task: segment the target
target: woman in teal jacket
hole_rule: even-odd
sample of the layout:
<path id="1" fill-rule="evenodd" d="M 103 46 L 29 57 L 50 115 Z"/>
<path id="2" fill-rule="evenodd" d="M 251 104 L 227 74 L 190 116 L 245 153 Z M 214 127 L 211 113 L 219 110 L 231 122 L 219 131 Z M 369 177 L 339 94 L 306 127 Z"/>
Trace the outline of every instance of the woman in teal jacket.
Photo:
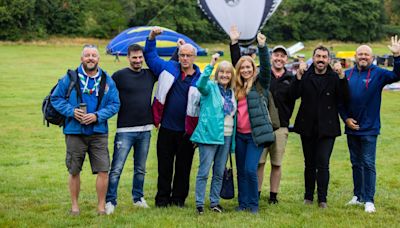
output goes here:
<path id="1" fill-rule="evenodd" d="M 200 159 L 198 173 L 196 180 L 196 209 L 199 214 L 204 214 L 204 208 L 205 194 L 208 175 L 213 162 L 213 174 L 210 192 L 210 209 L 215 212 L 222 212 L 223 210 L 219 203 L 224 169 L 227 159 L 228 154 L 231 148 L 232 138 L 234 131 L 234 116 L 237 106 L 233 90 L 235 73 L 232 64 L 226 61 L 221 62 L 218 66 L 214 77 L 216 81 L 210 81 L 209 79 L 219 55 L 214 54 L 210 63 L 205 69 L 196 85 L 201 94 L 199 122 L 190 140 L 199 145 L 199 155 Z"/>

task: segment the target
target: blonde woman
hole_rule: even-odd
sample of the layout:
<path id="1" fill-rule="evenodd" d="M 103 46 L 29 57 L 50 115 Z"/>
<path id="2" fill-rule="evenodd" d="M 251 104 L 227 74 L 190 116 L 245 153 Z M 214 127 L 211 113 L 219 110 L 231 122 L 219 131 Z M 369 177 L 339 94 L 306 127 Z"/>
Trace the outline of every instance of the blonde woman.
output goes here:
<path id="1" fill-rule="evenodd" d="M 238 61 L 236 65 L 236 70 L 237 74 L 235 86 L 235 96 L 238 101 L 236 137 L 236 150 L 235 148 L 238 182 L 238 198 L 239 204 L 238 211 L 248 210 L 252 213 L 258 213 L 258 182 L 257 171 L 258 163 L 264 147 L 273 143 L 275 139 L 267 107 L 268 101 L 268 91 L 270 83 L 270 64 L 268 50 L 266 46 L 266 38 L 263 34 L 259 33 L 257 37 L 260 61 L 260 69 L 258 75 L 256 65 L 253 59 L 248 56 L 242 56 Z"/>
<path id="2" fill-rule="evenodd" d="M 209 171 L 213 163 L 213 173 L 210 191 L 210 209 L 215 212 L 222 213 L 223 209 L 219 203 L 224 169 L 231 146 L 234 129 L 234 117 L 237 107 L 236 101 L 233 90 L 235 75 L 233 65 L 226 61 L 222 61 L 218 66 L 214 77 L 214 81 L 208 80 L 219 57 L 219 54 L 213 55 L 210 63 L 201 75 L 196 85 L 201 94 L 199 122 L 190 140 L 199 145 L 199 167 L 196 182 L 196 209 L 199 214 L 204 214 L 204 206 L 206 187 Z"/>

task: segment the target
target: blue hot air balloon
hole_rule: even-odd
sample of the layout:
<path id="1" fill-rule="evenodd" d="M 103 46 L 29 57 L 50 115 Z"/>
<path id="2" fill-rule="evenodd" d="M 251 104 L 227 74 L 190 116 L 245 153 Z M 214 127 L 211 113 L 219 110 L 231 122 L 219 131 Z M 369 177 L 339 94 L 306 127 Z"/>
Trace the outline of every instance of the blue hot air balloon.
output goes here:
<path id="1" fill-rule="evenodd" d="M 151 31 L 152 26 L 141 26 L 127 29 L 118 35 L 110 41 L 106 48 L 107 54 L 118 55 L 127 55 L 127 50 L 130 45 L 134 44 L 138 44 L 144 47 L 146 39 Z M 157 51 L 160 56 L 171 56 L 175 50 L 177 45 L 176 43 L 179 38 L 184 39 L 186 43 L 190 43 L 197 48 L 199 56 L 207 55 L 206 50 L 202 48 L 192 40 L 188 37 L 182 34 L 176 32 L 167 28 L 163 28 L 163 33 L 156 37 L 157 41 Z"/>
<path id="2" fill-rule="evenodd" d="M 262 28 L 275 11 L 280 4 L 282 0 L 197 0 L 200 7 L 209 19 L 215 24 L 223 29 L 228 35 L 232 25 L 236 25 L 241 34 L 239 42 L 242 45 L 250 45 L 254 40 L 258 31 L 262 29 Z"/>

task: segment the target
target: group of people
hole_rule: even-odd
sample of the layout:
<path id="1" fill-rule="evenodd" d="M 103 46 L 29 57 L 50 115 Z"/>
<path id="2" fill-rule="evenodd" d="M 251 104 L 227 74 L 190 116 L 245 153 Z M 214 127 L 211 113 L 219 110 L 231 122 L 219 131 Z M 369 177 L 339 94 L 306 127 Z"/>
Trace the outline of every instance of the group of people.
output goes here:
<path id="1" fill-rule="evenodd" d="M 251 56 L 240 54 L 239 39 L 241 33 L 233 26 L 230 33 L 231 62 L 221 61 L 211 76 L 219 58 L 218 54 L 213 55 L 202 73 L 195 63 L 197 49 L 190 44 L 179 41 L 177 52 L 169 61 L 158 57 L 155 37 L 163 32 L 160 27 L 153 27 L 146 41 L 145 47 L 133 44 L 128 49 L 129 66 L 116 72 L 110 77 L 98 66 L 100 55 L 95 45 L 84 45 L 81 57 L 81 64 L 77 69 L 79 85 L 66 97 L 71 78 L 67 75 L 62 78 L 51 96 L 51 101 L 56 110 L 66 117 L 63 129 L 66 145 L 66 164 L 69 174 L 69 189 L 72 203 L 70 215 L 79 215 L 80 172 L 87 152 L 93 174 L 97 174 L 96 187 L 98 202 L 97 210 L 99 215 L 114 213 L 117 203 L 118 184 L 126 160 L 132 147 L 134 166 L 132 189 L 133 206 L 148 208 L 143 191 L 147 157 L 150 145 L 151 132 L 154 126 L 158 129 L 157 142 L 158 175 L 155 207 L 184 206 L 189 192 L 190 175 L 195 149 L 198 145 L 199 163 L 195 189 L 196 210 L 199 215 L 205 213 L 205 200 L 207 180 L 212 166 L 212 178 L 209 197 L 211 211 L 219 213 L 225 211 L 219 202 L 225 166 L 230 152 L 236 155 L 238 194 L 238 206 L 235 210 L 258 213 L 265 164 L 269 154 L 271 166 L 269 204 L 277 204 L 283 156 L 288 138 L 288 127 L 296 99 L 302 98 L 293 129 L 301 136 L 305 164 L 304 175 L 305 190 L 304 204 L 313 204 L 316 184 L 319 207 L 326 209 L 329 179 L 329 162 L 335 140 L 341 133 L 339 115 L 344 120 L 353 172 L 354 192 L 349 205 L 365 205 L 365 212 L 375 212 L 374 199 L 376 179 L 375 165 L 377 137 L 380 129 L 380 115 L 381 93 L 384 86 L 400 80 L 400 40 L 394 36 L 389 47 L 394 56 L 393 72 L 373 65 L 372 49 L 365 44 L 357 48 L 354 68 L 344 71 L 339 63 L 331 67 L 329 50 L 321 45 L 314 50 L 311 67 L 302 62 L 295 76 L 285 69 L 289 53 L 284 46 L 279 45 L 271 49 L 271 58 L 264 34 L 257 34 L 257 45 L 259 56 L 259 67 Z M 107 120 L 118 113 L 111 169 L 108 147 L 108 127 Z M 272 100 L 278 110 L 279 122 L 277 128 L 272 122 L 268 106 Z M 153 101 L 153 87 L 157 81 L 157 85 Z M 145 60 L 149 69 L 142 68 Z M 80 108 L 83 102 L 86 109 Z"/>

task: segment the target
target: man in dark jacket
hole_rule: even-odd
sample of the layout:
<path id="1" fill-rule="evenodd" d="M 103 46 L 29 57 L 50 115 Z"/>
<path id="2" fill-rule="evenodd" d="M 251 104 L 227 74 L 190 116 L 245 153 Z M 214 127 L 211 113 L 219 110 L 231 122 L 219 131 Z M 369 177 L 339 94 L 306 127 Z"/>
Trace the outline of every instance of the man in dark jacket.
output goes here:
<path id="1" fill-rule="evenodd" d="M 357 48 L 355 57 L 356 61 L 356 66 L 346 71 L 346 76 L 349 84 L 350 92 L 350 102 L 347 110 L 341 113 L 342 118 L 346 124 L 345 132 L 347 136 L 348 147 L 350 152 L 350 158 L 352 165 L 354 189 L 354 193 L 353 198 L 347 203 L 350 205 L 360 205 L 365 201 L 365 211 L 369 213 L 375 212 L 374 198 L 376 181 L 376 171 L 375 166 L 377 137 L 380 132 L 380 110 L 382 94 L 382 90 L 384 86 L 400 80 L 400 41 L 396 36 L 392 38 L 392 43 L 389 47 L 394 57 L 394 64 L 393 71 L 389 71 L 378 67 L 372 64 L 373 59 L 372 50 L 368 45 L 362 45 Z"/>
<path id="2" fill-rule="evenodd" d="M 313 204 L 315 185 L 317 181 L 317 187 L 319 207 L 323 208 L 327 208 L 327 194 L 329 179 L 329 162 L 334 143 L 336 137 L 340 135 L 340 124 L 338 116 L 338 110 L 339 106 L 344 105 L 347 92 L 347 82 L 341 69 L 338 66 L 337 73 L 329 66 L 330 58 L 329 50 L 323 46 L 318 46 L 313 53 L 313 63 L 307 71 L 307 63 L 301 63 L 295 79 L 292 85 L 293 98 L 297 98 L 301 97 L 301 104 L 296 119 L 294 127 L 295 132 L 301 135 L 305 166 L 304 176 L 305 180 L 305 187 L 304 204 Z"/>

